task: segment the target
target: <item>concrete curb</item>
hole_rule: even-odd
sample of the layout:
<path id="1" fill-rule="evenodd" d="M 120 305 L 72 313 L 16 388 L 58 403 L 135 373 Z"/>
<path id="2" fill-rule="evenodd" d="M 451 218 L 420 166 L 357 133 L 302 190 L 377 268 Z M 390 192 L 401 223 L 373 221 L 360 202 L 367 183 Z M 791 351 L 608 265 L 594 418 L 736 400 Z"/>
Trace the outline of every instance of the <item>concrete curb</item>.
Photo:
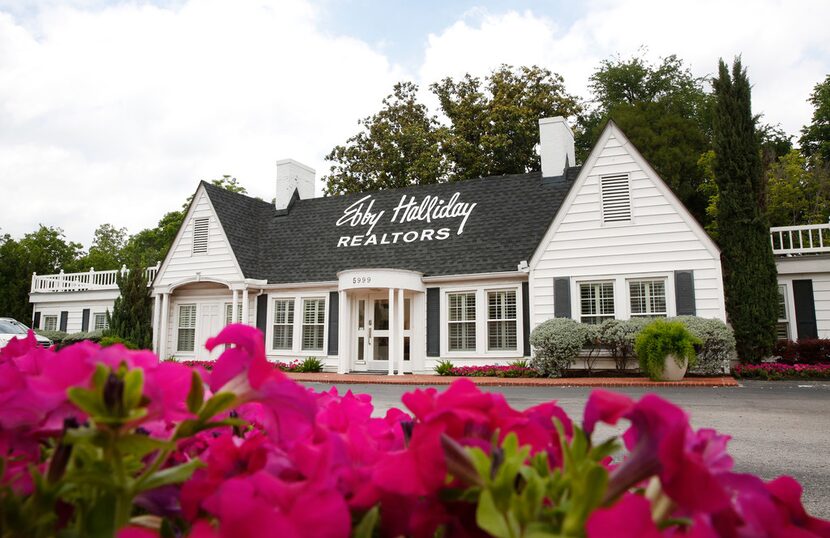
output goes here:
<path id="1" fill-rule="evenodd" d="M 524 386 L 541 387 L 548 386 L 571 387 L 736 387 L 741 386 L 733 377 L 713 377 L 687 378 L 679 382 L 651 381 L 645 378 L 614 378 L 604 377 L 588 378 L 518 378 L 466 377 L 479 386 Z M 410 375 L 396 376 L 365 374 L 305 373 L 286 373 L 294 381 L 339 384 L 378 384 L 401 385 L 448 385 L 461 377 L 430 375 Z"/>

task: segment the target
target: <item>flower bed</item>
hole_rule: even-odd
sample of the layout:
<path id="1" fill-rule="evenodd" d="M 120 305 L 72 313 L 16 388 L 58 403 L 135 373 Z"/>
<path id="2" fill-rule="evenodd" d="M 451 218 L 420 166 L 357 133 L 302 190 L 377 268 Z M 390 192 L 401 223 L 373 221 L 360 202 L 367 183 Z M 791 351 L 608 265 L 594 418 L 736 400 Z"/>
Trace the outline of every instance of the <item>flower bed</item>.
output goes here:
<path id="1" fill-rule="evenodd" d="M 298 359 L 288 362 L 278 361 L 268 361 L 268 364 L 274 368 L 284 372 L 317 372 L 322 371 L 322 364 L 320 364 L 318 359 L 312 358 L 301 361 Z M 212 371 L 217 361 L 213 360 L 191 360 L 179 361 L 175 359 L 169 359 L 169 361 L 191 367 L 200 367 L 207 371 Z"/>
<path id="2" fill-rule="evenodd" d="M 507 365 L 485 365 L 483 366 L 453 366 L 446 370 L 440 372 L 440 375 L 450 376 L 471 377 L 489 377 L 512 378 L 526 377 L 530 378 L 539 376 L 537 371 L 527 366 Z"/>
<path id="3" fill-rule="evenodd" d="M 786 379 L 830 379 L 830 364 L 793 364 L 769 363 L 768 364 L 750 365 L 738 365 L 733 368 L 733 374 L 736 378 L 749 379 L 781 380 Z"/>
<path id="4" fill-rule="evenodd" d="M 314 391 L 291 380 L 266 360 L 262 333 L 249 326 L 231 325 L 207 342 L 208 349 L 227 346 L 210 371 L 159 359 L 149 352 L 84 342 L 59 350 L 38 348 L 34 336 L 13 341 L 0 351 L 0 527 L 3 536 L 118 536 L 124 538 L 175 536 L 196 538 L 340 536 L 566 536 L 596 538 L 747 536 L 830 537 L 830 523 L 805 514 L 798 482 L 786 476 L 770 481 L 735 472 L 726 448 L 729 438 L 710 429 L 693 429 L 684 410 L 653 394 L 638 400 L 598 389 L 589 396 L 581 422 L 573 420 L 553 401 L 521 411 L 510 407 L 502 394 L 483 392 L 470 381 L 462 378 L 441 393 L 432 388 L 408 392 L 401 399 L 408 412 L 394 408 L 375 418 L 370 396 Z M 622 439 L 592 438 L 597 423 L 615 424 L 622 419 L 630 424 Z"/>

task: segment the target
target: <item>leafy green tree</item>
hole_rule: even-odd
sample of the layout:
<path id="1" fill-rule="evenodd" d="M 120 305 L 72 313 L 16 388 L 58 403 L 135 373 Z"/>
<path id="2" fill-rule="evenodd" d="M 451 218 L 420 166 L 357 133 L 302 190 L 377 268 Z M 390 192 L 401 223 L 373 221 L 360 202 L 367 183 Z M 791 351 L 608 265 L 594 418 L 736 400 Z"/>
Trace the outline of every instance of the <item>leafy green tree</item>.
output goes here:
<path id="1" fill-rule="evenodd" d="M 813 105 L 814 109 L 811 123 L 802 129 L 802 135 L 799 141 L 803 152 L 808 157 L 818 155 L 824 164 L 830 164 L 830 74 L 824 80 L 816 85 L 808 101 Z"/>
<path id="2" fill-rule="evenodd" d="M 603 61 L 591 77 L 589 86 L 594 107 L 580 117 L 576 134 L 577 160 L 584 160 L 609 119 L 613 119 L 643 155 L 701 223 L 706 221 L 706 208 L 709 202 L 700 186 L 705 180 L 705 175 L 699 164 L 700 157 L 711 148 L 711 116 L 712 98 L 704 89 L 705 79 L 693 75 L 680 59 L 672 54 L 654 65 L 638 55 L 624 61 L 621 57 Z"/>
<path id="3" fill-rule="evenodd" d="M 128 238 L 122 253 L 125 265 L 144 267 L 152 266 L 164 259 L 184 219 L 185 211 L 171 211 L 162 217 L 156 227 L 142 230 Z"/>
<path id="4" fill-rule="evenodd" d="M 80 259 L 78 264 L 80 270 L 86 270 L 92 268 L 99 270 L 108 270 L 120 268 L 124 261 L 122 255 L 127 239 L 127 232 L 126 228 L 116 228 L 110 224 L 102 224 L 95 230 L 93 241 L 88 253 Z"/>
<path id="5" fill-rule="evenodd" d="M 225 174 L 219 179 L 210 180 L 210 183 L 215 186 L 222 188 L 231 192 L 242 194 L 247 194 L 247 189 L 238 182 L 237 178 L 233 177 L 230 175 Z"/>
<path id="6" fill-rule="evenodd" d="M 714 154 L 713 171 L 719 194 L 717 212 L 717 221 L 721 250 L 727 315 L 735 333 L 739 358 L 743 361 L 755 362 L 766 356 L 770 351 L 775 340 L 775 326 L 777 319 L 777 289 L 776 270 L 769 238 L 768 222 L 761 203 L 765 194 L 760 148 L 756 126 L 756 120 L 751 111 L 751 93 L 749 81 L 740 60 L 736 58 L 731 73 L 723 61 L 719 61 L 719 76 L 712 82 L 716 99 L 713 136 Z"/>
<path id="7" fill-rule="evenodd" d="M 362 127 L 361 132 L 349 138 L 344 145 L 337 145 L 326 158 L 335 163 L 330 169 L 330 174 L 323 177 L 325 194 L 332 195 L 400 187 L 415 184 L 429 184 L 446 180 L 447 166 L 441 151 L 441 136 L 439 123 L 435 116 L 430 116 L 426 107 L 417 100 L 418 85 L 409 82 L 395 84 L 392 94 L 384 98 L 382 109 L 377 113 L 358 122 Z"/>
<path id="8" fill-rule="evenodd" d="M 0 316 L 12 317 L 24 323 L 30 321 L 32 308 L 27 299 L 33 273 L 44 274 L 56 273 L 63 269 L 68 273 L 76 269 L 82 246 L 78 243 L 67 242 L 61 229 L 40 225 L 37 231 L 25 235 L 17 242 L 8 233 L 0 237 Z"/>
<path id="9" fill-rule="evenodd" d="M 441 113 L 449 119 L 449 125 L 443 129 L 444 138 L 441 148 L 451 166 L 450 178 L 454 180 L 496 175 L 527 172 L 540 169 L 540 161 L 536 149 L 539 140 L 538 119 L 545 117 L 559 116 L 572 117 L 581 112 L 581 106 L 576 98 L 565 91 L 563 78 L 547 69 L 536 66 L 516 68 L 502 64 L 483 81 L 468 74 L 457 81 L 447 77 L 429 87 L 439 100 Z"/>
<path id="10" fill-rule="evenodd" d="M 766 209 L 769 221 L 772 226 L 781 226 L 826 223 L 830 214 L 830 170 L 821 166 L 808 166 L 809 161 L 797 150 L 792 150 L 771 166 L 768 176 Z"/>
<path id="11" fill-rule="evenodd" d="M 118 282 L 120 294 L 115 301 L 112 313 L 107 312 L 108 322 L 108 328 L 105 332 L 105 336 L 116 336 L 132 343 L 143 349 L 150 349 L 152 345 L 152 300 L 148 283 L 144 275 L 144 267 L 134 266 L 124 275 L 119 275 Z"/>

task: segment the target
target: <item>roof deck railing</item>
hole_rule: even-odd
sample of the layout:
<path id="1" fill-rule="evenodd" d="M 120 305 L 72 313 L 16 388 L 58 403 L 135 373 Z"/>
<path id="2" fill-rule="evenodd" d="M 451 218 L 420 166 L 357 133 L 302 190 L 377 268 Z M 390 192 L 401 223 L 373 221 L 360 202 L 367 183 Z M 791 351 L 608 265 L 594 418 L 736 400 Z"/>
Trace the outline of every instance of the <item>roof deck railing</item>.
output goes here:
<path id="1" fill-rule="evenodd" d="M 42 293 L 76 291 L 107 290 L 118 289 L 118 274 L 125 275 L 130 271 L 123 265 L 121 269 L 101 271 L 95 271 L 93 267 L 87 272 L 66 273 L 62 271 L 57 274 L 45 275 L 32 274 L 31 293 Z M 144 272 L 149 286 L 155 277 L 160 267 L 160 261 L 155 266 L 146 268 Z"/>
<path id="2" fill-rule="evenodd" d="M 775 227 L 770 227 L 770 238 L 774 255 L 796 255 L 830 253 L 830 223 L 822 224 Z"/>

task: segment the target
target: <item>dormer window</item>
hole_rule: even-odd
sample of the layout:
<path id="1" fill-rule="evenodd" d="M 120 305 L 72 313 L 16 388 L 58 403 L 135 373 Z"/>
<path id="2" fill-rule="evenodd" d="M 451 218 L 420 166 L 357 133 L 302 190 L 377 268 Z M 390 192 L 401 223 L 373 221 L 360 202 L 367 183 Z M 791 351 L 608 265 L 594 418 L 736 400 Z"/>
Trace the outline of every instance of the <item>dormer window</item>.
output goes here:
<path id="1" fill-rule="evenodd" d="M 208 248 L 209 228 L 209 220 L 208 217 L 194 219 L 192 254 L 202 254 L 207 253 Z"/>
<path id="2" fill-rule="evenodd" d="M 631 222 L 631 204 L 629 180 L 628 174 L 616 174 L 618 175 L 600 176 L 600 185 L 603 223 L 622 222 Z"/>

